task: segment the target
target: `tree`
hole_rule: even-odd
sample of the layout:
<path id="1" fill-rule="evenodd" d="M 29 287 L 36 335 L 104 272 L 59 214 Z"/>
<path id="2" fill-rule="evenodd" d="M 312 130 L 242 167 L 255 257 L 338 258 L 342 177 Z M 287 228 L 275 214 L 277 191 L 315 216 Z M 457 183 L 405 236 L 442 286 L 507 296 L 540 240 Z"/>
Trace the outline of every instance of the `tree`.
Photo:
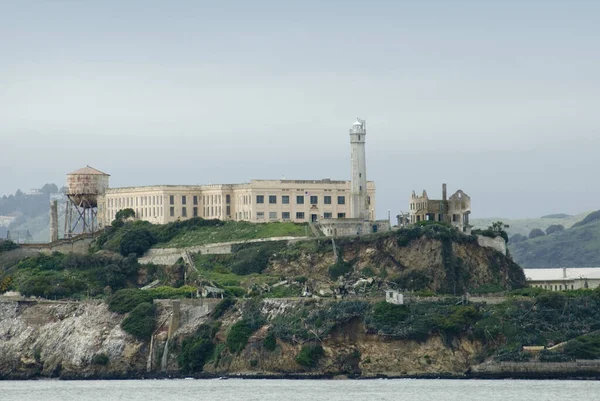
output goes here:
<path id="1" fill-rule="evenodd" d="M 554 233 L 559 232 L 564 230 L 564 226 L 562 225 L 556 224 L 558 225 L 550 225 L 546 230 L 546 235 L 549 235 Z"/>
<path id="2" fill-rule="evenodd" d="M 119 249 L 122 256 L 127 256 L 133 253 L 137 255 L 138 257 L 143 255 L 149 248 L 157 242 L 154 236 L 148 229 L 142 228 L 137 229 L 131 229 L 124 234 L 121 240 Z"/>
<path id="3" fill-rule="evenodd" d="M 117 212 L 114 219 L 124 221 L 130 218 L 134 218 L 135 216 L 135 212 L 134 210 L 130 208 L 126 208 L 118 211 Z"/>
<path id="4" fill-rule="evenodd" d="M 536 229 L 532 229 L 529 234 L 529 239 L 537 238 L 538 237 L 545 236 L 545 235 L 544 231 L 538 228 L 534 228 Z"/>
<path id="5" fill-rule="evenodd" d="M 527 238 L 527 237 L 523 235 L 519 234 L 516 234 L 511 237 L 510 238 L 510 242 L 514 244 L 522 242 L 528 239 Z"/>

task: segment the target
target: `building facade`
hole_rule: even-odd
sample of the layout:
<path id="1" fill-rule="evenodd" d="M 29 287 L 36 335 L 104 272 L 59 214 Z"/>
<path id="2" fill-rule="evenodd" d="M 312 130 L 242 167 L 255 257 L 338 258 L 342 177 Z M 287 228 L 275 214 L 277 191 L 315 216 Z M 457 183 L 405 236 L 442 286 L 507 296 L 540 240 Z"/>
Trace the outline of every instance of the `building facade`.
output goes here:
<path id="1" fill-rule="evenodd" d="M 417 196 L 414 190 L 409 203 L 409 221 L 411 225 L 423 221 L 430 221 L 445 222 L 451 224 L 462 232 L 466 232 L 470 231 L 469 217 L 471 210 L 471 198 L 461 190 L 456 191 L 453 195 L 447 198 L 447 193 L 446 184 L 442 185 L 442 199 L 437 200 L 429 198 L 426 191 L 423 191 L 421 196 Z"/>
<path id="2" fill-rule="evenodd" d="M 110 225 L 119 210 L 130 208 L 134 210 L 136 219 L 148 221 L 155 224 L 162 224 L 197 217 L 208 219 L 215 219 L 252 222 L 256 223 L 280 221 L 303 222 L 315 222 L 325 219 L 348 219 L 351 214 L 351 181 L 324 180 L 253 180 L 249 183 L 237 184 L 178 186 L 167 185 L 119 188 L 110 188 L 99 198 L 98 209 L 99 221 L 103 226 Z M 366 181 L 366 200 L 368 219 L 373 221 L 375 214 L 375 183 Z"/>
<path id="3" fill-rule="evenodd" d="M 581 289 L 594 289 L 600 286 L 600 267 L 589 267 L 585 268 L 539 268 L 523 269 L 528 284 L 533 287 L 540 288 L 552 291 L 576 290 Z"/>

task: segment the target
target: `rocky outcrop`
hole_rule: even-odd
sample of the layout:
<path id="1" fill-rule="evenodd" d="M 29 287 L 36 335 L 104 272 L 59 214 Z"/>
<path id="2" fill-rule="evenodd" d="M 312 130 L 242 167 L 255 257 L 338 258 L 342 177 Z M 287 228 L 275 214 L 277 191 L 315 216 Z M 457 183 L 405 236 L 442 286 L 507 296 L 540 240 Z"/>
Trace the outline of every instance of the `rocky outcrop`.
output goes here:
<path id="1" fill-rule="evenodd" d="M 105 304 L 97 302 L 20 302 L 0 302 L 0 377 L 12 378 L 51 377 L 127 377 L 143 371 L 146 344 L 136 340 L 122 330 L 120 326 L 123 316 L 108 311 Z M 94 362 L 94 356 L 103 354 L 109 357 L 106 364 Z"/>

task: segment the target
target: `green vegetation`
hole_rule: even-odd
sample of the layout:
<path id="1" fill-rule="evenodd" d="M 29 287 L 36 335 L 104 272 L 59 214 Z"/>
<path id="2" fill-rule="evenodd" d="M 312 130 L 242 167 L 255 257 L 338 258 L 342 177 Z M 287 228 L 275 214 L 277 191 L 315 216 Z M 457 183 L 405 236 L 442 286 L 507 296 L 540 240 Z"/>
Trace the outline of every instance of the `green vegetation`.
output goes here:
<path id="1" fill-rule="evenodd" d="M 92 360 L 92 364 L 95 365 L 104 366 L 108 364 L 110 360 L 108 355 L 104 353 L 100 353 L 93 356 Z"/>
<path id="2" fill-rule="evenodd" d="M 268 351 L 273 351 L 276 349 L 277 343 L 275 334 L 271 331 L 269 331 L 269 332 L 263 341 L 263 348 Z"/>
<path id="3" fill-rule="evenodd" d="M 97 254 L 87 255 L 53 253 L 52 255 L 41 255 L 24 259 L 6 270 L 0 270 L 0 282 L 11 279 L 9 288 L 19 291 L 26 296 L 37 296 L 52 299 L 102 295 L 107 291 L 114 291 L 135 283 L 138 276 L 138 271 L 141 267 L 134 256 L 123 257 L 116 255 Z"/>
<path id="4" fill-rule="evenodd" d="M 496 221 L 491 224 L 488 228 L 484 230 L 478 229 L 473 230 L 472 233 L 474 235 L 481 235 L 493 238 L 501 236 L 507 243 L 509 239 L 508 234 L 505 230 L 511 226 L 500 221 Z"/>
<path id="5" fill-rule="evenodd" d="M 142 290 L 134 288 L 123 289 L 118 291 L 108 299 L 108 307 L 110 311 L 121 313 L 127 313 L 133 310 L 139 305 L 143 303 L 149 303 L 156 299 L 188 298 L 194 296 L 197 290 L 195 287 L 187 286 L 176 288 L 166 286 L 162 286 L 147 290 Z"/>
<path id="6" fill-rule="evenodd" d="M 532 239 L 544 236 L 545 235 L 544 231 L 538 228 L 534 228 L 536 229 L 532 229 L 528 235 L 528 239 Z"/>
<path id="7" fill-rule="evenodd" d="M 210 359 L 214 357 L 215 349 L 214 338 L 219 328 L 219 323 L 201 325 L 193 336 L 184 339 L 181 344 L 181 351 L 178 357 L 178 363 L 181 369 L 185 373 L 201 372 L 206 362 Z"/>
<path id="8" fill-rule="evenodd" d="M 230 351 L 233 353 L 239 354 L 246 346 L 249 339 L 253 332 L 253 331 L 248 322 L 241 320 L 234 324 L 230 329 L 226 339 L 226 344 Z"/>
<path id="9" fill-rule="evenodd" d="M 390 328 L 393 327 L 400 322 L 405 320 L 409 315 L 410 312 L 407 306 L 403 305 L 396 305 L 383 301 L 374 305 L 373 310 L 373 320 L 376 325 L 380 327 Z"/>
<path id="10" fill-rule="evenodd" d="M 324 355 L 324 350 L 320 344 L 306 344 L 302 346 L 300 353 L 296 357 L 296 362 L 301 365 L 310 368 L 316 367 L 320 358 Z"/>
<path id="11" fill-rule="evenodd" d="M 489 226 L 494 222 L 500 220 L 509 225 L 510 227 L 506 229 L 507 233 L 511 236 L 518 234 L 527 236 L 530 231 L 536 227 L 545 231 L 550 225 L 560 224 L 567 228 L 584 219 L 588 212 L 572 216 L 565 214 L 557 214 L 547 215 L 540 218 L 532 218 L 514 219 L 500 218 L 478 219 L 471 219 L 469 223 L 473 224 L 475 229 L 484 229 Z"/>
<path id="12" fill-rule="evenodd" d="M 163 225 L 155 225 L 145 221 L 123 221 L 132 214 L 125 209 L 119 212 L 124 212 L 113 223 L 95 242 L 92 251 L 103 249 L 118 252 L 124 255 L 134 253 L 139 256 L 155 245 L 165 248 L 176 247 L 186 247 L 214 243 L 251 240 L 265 238 L 290 236 L 295 237 L 309 235 L 311 230 L 304 224 L 277 222 L 260 224 L 245 222 L 221 221 L 216 219 L 206 220 L 198 217 L 182 221 L 173 222 Z"/>
<path id="13" fill-rule="evenodd" d="M 591 333 L 576 338 L 568 342 L 564 348 L 563 353 L 574 359 L 600 359 L 600 333 Z"/>
<path id="14" fill-rule="evenodd" d="M 14 243 L 13 241 L 7 240 L 1 240 L 0 238 L 0 253 L 9 251 L 15 249 L 19 247 L 18 244 Z"/>
<path id="15" fill-rule="evenodd" d="M 220 302 L 216 306 L 211 315 L 213 319 L 218 319 L 223 316 L 224 313 L 232 306 L 237 302 L 233 299 L 229 298 L 225 298 Z"/>
<path id="16" fill-rule="evenodd" d="M 137 305 L 123 321 L 121 324 L 123 330 L 139 339 L 144 340 L 149 339 L 154 331 L 156 324 L 155 314 L 156 310 L 154 305 L 147 302 L 145 302 Z"/>
<path id="17" fill-rule="evenodd" d="M 556 225 L 552 225 L 547 228 L 545 232 L 547 234 L 545 235 L 550 235 L 554 233 L 559 232 L 564 230 L 564 226 L 558 224 Z"/>
<path id="18" fill-rule="evenodd" d="M 338 277 L 343 276 L 353 271 L 352 263 L 348 262 L 345 262 L 340 258 L 335 264 L 329 267 L 328 272 L 329 276 L 332 280 L 336 280 Z"/>

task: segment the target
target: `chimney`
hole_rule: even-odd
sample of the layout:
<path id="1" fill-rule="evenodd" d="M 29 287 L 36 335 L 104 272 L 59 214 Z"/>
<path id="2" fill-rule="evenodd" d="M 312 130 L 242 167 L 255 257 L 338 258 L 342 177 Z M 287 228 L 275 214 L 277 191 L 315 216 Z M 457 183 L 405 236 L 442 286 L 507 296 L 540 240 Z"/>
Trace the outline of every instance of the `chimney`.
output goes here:
<path id="1" fill-rule="evenodd" d="M 58 241 L 58 209 L 57 202 L 58 201 L 55 200 L 51 201 L 50 214 L 50 242 L 54 242 Z"/>
<path id="2" fill-rule="evenodd" d="M 445 202 L 447 199 L 447 188 L 446 183 L 443 183 L 442 186 L 442 198 Z"/>

